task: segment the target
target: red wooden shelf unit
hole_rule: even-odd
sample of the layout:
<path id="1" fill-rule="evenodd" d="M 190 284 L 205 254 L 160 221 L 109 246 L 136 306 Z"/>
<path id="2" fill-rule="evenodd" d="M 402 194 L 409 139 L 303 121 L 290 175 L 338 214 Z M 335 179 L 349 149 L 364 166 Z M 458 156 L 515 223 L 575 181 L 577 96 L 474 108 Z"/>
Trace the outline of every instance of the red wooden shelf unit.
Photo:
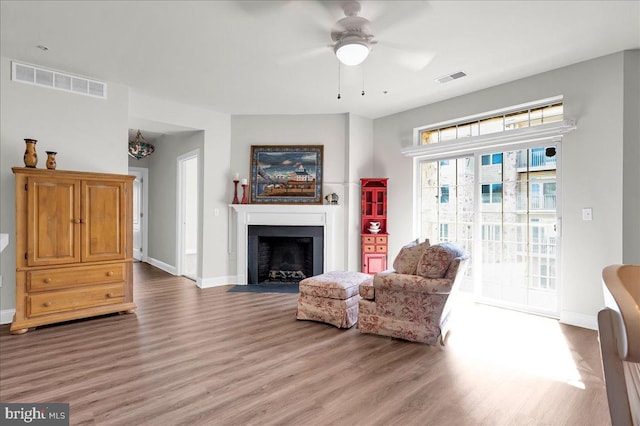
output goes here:
<path id="1" fill-rule="evenodd" d="M 387 269 L 388 238 L 387 225 L 387 186 L 388 178 L 361 178 L 361 271 L 365 273 L 372 274 L 383 271 Z M 376 232 L 376 224 L 378 224 L 378 232 Z"/>

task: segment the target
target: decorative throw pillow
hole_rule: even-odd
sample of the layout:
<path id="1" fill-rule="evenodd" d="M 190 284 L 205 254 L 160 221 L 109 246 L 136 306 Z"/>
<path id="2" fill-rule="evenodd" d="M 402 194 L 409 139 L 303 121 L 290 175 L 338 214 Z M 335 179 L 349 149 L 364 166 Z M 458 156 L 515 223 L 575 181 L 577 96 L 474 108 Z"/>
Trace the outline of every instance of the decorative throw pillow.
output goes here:
<path id="1" fill-rule="evenodd" d="M 440 278 L 444 277 L 451 262 L 455 257 L 454 253 L 447 249 L 448 247 L 439 244 L 437 245 L 431 246 L 425 249 L 418 263 L 416 274 L 428 278 Z"/>
<path id="2" fill-rule="evenodd" d="M 418 262 L 422 255 L 424 250 L 429 246 L 429 241 L 427 240 L 423 243 L 418 243 L 418 239 L 409 243 L 402 248 L 393 263 L 393 267 L 396 272 L 402 274 L 408 274 L 415 275 Z"/>

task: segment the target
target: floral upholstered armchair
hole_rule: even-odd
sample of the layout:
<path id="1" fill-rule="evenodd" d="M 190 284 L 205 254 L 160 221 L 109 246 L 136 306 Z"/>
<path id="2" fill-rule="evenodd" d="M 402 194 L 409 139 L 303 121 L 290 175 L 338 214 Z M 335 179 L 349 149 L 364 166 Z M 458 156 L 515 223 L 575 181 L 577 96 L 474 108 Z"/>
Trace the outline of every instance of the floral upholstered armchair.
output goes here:
<path id="1" fill-rule="evenodd" d="M 447 325 L 451 307 L 451 296 L 456 290 L 463 276 L 470 255 L 452 243 L 443 243 L 430 246 L 428 241 L 420 244 L 416 241 L 403 247 L 393 264 L 394 269 L 375 274 L 372 284 L 364 284 L 360 286 L 360 294 L 358 327 L 361 332 L 389 336 L 434 345 L 439 341 L 443 346 L 448 329 Z"/>

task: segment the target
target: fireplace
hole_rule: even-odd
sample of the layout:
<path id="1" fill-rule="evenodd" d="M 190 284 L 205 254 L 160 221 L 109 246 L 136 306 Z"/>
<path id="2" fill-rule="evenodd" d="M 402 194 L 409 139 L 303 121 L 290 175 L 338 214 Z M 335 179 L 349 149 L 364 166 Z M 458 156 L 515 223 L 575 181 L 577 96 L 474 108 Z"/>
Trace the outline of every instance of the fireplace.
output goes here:
<path id="1" fill-rule="evenodd" d="M 342 263 L 337 263 L 336 253 L 340 253 L 341 248 L 337 246 L 339 239 L 335 216 L 340 206 L 332 205 L 290 205 L 262 204 L 233 204 L 229 206 L 237 213 L 230 218 L 235 222 L 235 227 L 231 223 L 230 231 L 235 228 L 235 235 L 230 233 L 229 238 L 230 243 L 235 240 L 235 247 L 229 246 L 230 253 L 234 249 L 236 253 L 236 270 L 235 283 L 243 285 L 249 283 L 248 271 L 255 262 L 249 261 L 249 227 L 267 225 L 273 227 L 316 227 L 323 230 L 323 240 L 319 250 L 313 251 L 322 256 L 314 265 L 314 274 L 318 271 L 329 271 L 343 269 Z"/>
<path id="2" fill-rule="evenodd" d="M 291 226 L 249 225 L 248 230 L 248 243 L 247 262 L 248 284 L 277 283 L 297 283 L 307 277 L 323 273 L 324 231 L 323 226 Z"/>

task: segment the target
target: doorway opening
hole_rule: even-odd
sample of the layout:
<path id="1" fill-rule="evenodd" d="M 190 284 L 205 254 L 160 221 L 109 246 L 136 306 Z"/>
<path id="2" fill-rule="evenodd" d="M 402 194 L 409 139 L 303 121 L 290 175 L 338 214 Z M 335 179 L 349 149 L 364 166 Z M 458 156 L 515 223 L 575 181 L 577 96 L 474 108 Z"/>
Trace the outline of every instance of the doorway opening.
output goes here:
<path id="1" fill-rule="evenodd" d="M 143 262 L 147 262 L 148 238 L 148 168 L 130 167 L 129 174 L 136 176 L 133 185 L 133 254 L 134 261 Z"/>
<path id="2" fill-rule="evenodd" d="M 199 234 L 198 196 L 199 192 L 199 150 L 195 150 L 178 157 L 177 162 L 177 180 L 178 210 L 177 215 L 178 219 L 177 234 L 177 273 L 195 281 L 197 280 L 199 267 L 198 260 Z"/>

